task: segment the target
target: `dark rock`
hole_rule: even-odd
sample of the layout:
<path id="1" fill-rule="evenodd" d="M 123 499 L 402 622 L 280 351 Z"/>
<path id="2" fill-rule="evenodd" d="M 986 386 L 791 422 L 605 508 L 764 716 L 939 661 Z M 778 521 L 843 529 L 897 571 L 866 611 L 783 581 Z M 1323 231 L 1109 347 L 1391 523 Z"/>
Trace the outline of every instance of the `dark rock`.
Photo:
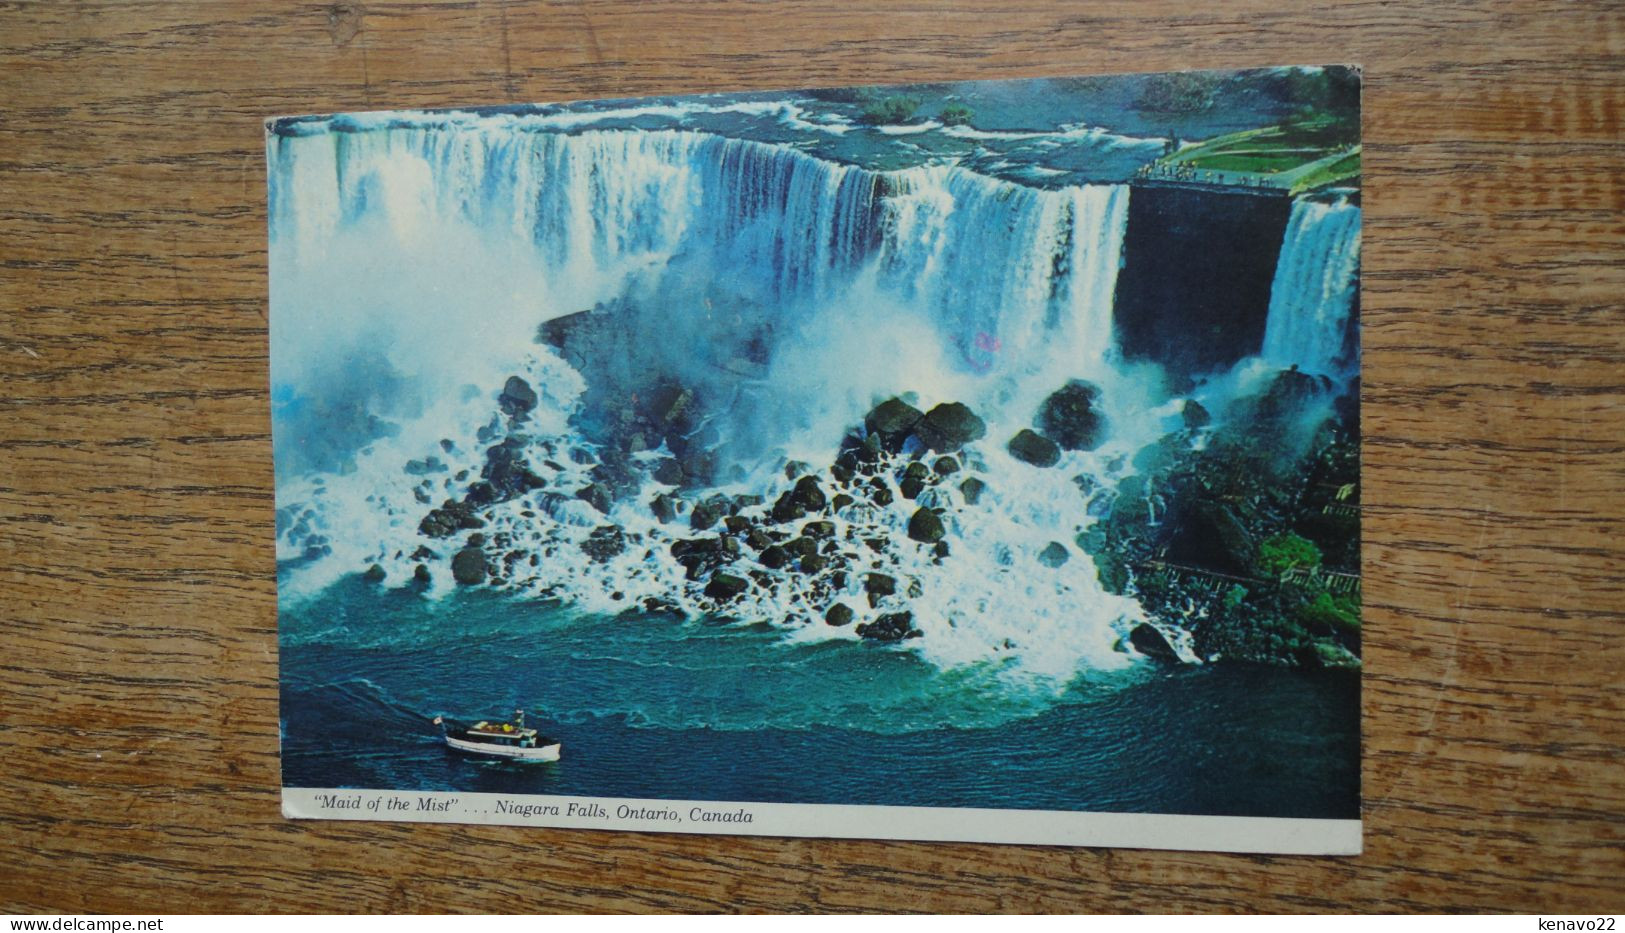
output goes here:
<path id="1" fill-rule="evenodd" d="M 959 485 L 967 504 L 974 505 L 978 503 L 987 486 L 985 482 L 975 477 L 968 477 Z"/>
<path id="2" fill-rule="evenodd" d="M 842 627 L 851 623 L 854 617 L 854 611 L 844 603 L 836 602 L 827 609 L 824 617 L 827 624 L 836 627 Z"/>
<path id="3" fill-rule="evenodd" d="M 859 625 L 855 630 L 858 635 L 864 638 L 889 643 L 919 637 L 924 634 L 912 626 L 912 613 L 904 611 L 882 615 L 872 624 Z"/>
<path id="4" fill-rule="evenodd" d="M 708 529 L 724 516 L 726 510 L 725 503 L 715 500 L 709 500 L 696 505 L 690 515 L 690 525 L 694 530 L 703 531 Z"/>
<path id="5" fill-rule="evenodd" d="M 712 575 L 704 590 L 704 595 L 720 601 L 729 601 L 737 598 L 749 588 L 749 582 L 745 578 L 725 573 L 717 573 Z"/>
<path id="6" fill-rule="evenodd" d="M 669 523 L 675 519 L 676 513 L 672 500 L 666 494 L 658 494 L 650 503 L 651 513 L 662 523 Z"/>
<path id="7" fill-rule="evenodd" d="M 380 564 L 374 562 L 363 575 L 363 579 L 368 582 L 375 583 L 383 582 L 386 577 L 386 573 Z"/>
<path id="8" fill-rule="evenodd" d="M 471 547 L 459 551 L 452 559 L 451 567 L 454 578 L 458 584 L 475 585 L 484 582 L 488 574 L 489 570 L 484 551 Z"/>
<path id="9" fill-rule="evenodd" d="M 784 547 L 775 544 L 762 549 L 757 559 L 762 565 L 772 569 L 779 569 L 785 566 L 791 559 L 789 554 Z"/>
<path id="10" fill-rule="evenodd" d="M 796 557 L 806 557 L 816 554 L 818 550 L 818 543 L 814 538 L 803 536 L 792 540 L 783 546 L 786 552 Z"/>
<path id="11" fill-rule="evenodd" d="M 852 496 L 842 493 L 832 496 L 831 503 L 832 511 L 838 513 L 843 509 L 850 505 L 855 501 Z"/>
<path id="12" fill-rule="evenodd" d="M 1159 630 L 1147 623 L 1140 623 L 1129 632 L 1129 641 L 1136 651 L 1148 657 L 1166 661 L 1178 661 L 1178 656 L 1163 634 Z"/>
<path id="13" fill-rule="evenodd" d="M 909 520 L 908 534 L 911 539 L 921 543 L 934 544 L 945 536 L 945 528 L 940 518 L 929 509 L 919 508 Z"/>
<path id="14" fill-rule="evenodd" d="M 1211 415 L 1200 403 L 1193 399 L 1187 399 L 1182 411 L 1183 424 L 1186 428 L 1193 429 L 1205 426 L 1211 422 Z"/>
<path id="15" fill-rule="evenodd" d="M 938 404 L 921 419 L 914 429 L 914 434 L 928 450 L 941 453 L 956 451 L 965 444 L 983 438 L 986 433 L 986 425 L 969 407 L 957 402 Z"/>
<path id="16" fill-rule="evenodd" d="M 448 470 L 447 465 L 437 457 L 431 455 L 422 460 L 410 460 L 404 465 L 404 470 L 407 474 L 420 476 L 435 473 L 442 473 Z"/>
<path id="17" fill-rule="evenodd" d="M 784 472 L 786 479 L 793 480 L 807 473 L 810 469 L 807 463 L 800 461 L 792 460 L 785 463 Z"/>
<path id="18" fill-rule="evenodd" d="M 801 558 L 799 566 L 802 573 L 811 575 L 822 571 L 827 565 L 827 560 L 823 557 L 816 554 L 812 554 Z"/>
<path id="19" fill-rule="evenodd" d="M 537 395 L 527 381 L 517 376 L 510 375 L 498 400 L 500 408 L 508 415 L 519 418 L 528 414 L 537 405 Z"/>
<path id="20" fill-rule="evenodd" d="M 1246 576 L 1251 575 L 1257 554 L 1257 544 L 1245 525 L 1226 504 L 1199 499 L 1184 511 L 1168 547 L 1168 557 L 1172 562 L 1190 564 L 1212 570 Z"/>
<path id="21" fill-rule="evenodd" d="M 687 539 L 672 542 L 671 551 L 674 558 L 686 568 L 688 580 L 696 580 L 720 566 L 739 558 L 740 546 L 735 539 L 723 537 L 711 538 Z"/>
<path id="22" fill-rule="evenodd" d="M 485 523 L 474 514 L 476 507 L 472 504 L 455 502 L 448 499 L 440 508 L 433 510 L 420 522 L 419 532 L 432 538 L 445 538 L 458 531 L 484 527 Z"/>
<path id="23" fill-rule="evenodd" d="M 803 517 L 807 514 L 820 512 L 825 508 L 827 501 L 814 476 L 808 475 L 798 480 L 793 488 L 780 496 L 773 507 L 772 516 L 775 521 L 782 522 L 792 521 Z"/>
<path id="24" fill-rule="evenodd" d="M 762 551 L 771 546 L 772 540 L 760 529 L 752 527 L 746 532 L 745 541 L 749 546 L 758 551 Z"/>
<path id="25" fill-rule="evenodd" d="M 870 573 L 865 576 L 863 587 L 868 597 L 871 607 L 877 605 L 880 600 L 887 596 L 893 595 L 896 591 L 896 581 L 892 576 L 881 573 Z"/>
<path id="26" fill-rule="evenodd" d="M 835 526 L 833 522 L 824 520 L 806 522 L 802 527 L 802 536 L 813 538 L 827 538 L 833 536 L 835 531 Z"/>
<path id="27" fill-rule="evenodd" d="M 817 512 L 823 510 L 827 504 L 825 496 L 818 484 L 817 479 L 812 476 L 806 476 L 798 480 L 793 490 L 796 500 L 809 512 Z"/>
<path id="28" fill-rule="evenodd" d="M 943 456 L 936 459 L 933 464 L 933 470 L 939 476 L 945 477 L 959 471 L 960 465 L 956 459 L 950 456 Z"/>
<path id="29" fill-rule="evenodd" d="M 650 476 L 654 481 L 663 485 L 674 486 L 682 486 L 684 478 L 682 468 L 676 459 L 664 457 L 656 461 L 650 472 Z"/>
<path id="30" fill-rule="evenodd" d="M 587 502 L 594 508 L 604 514 L 608 514 L 612 505 L 612 497 L 608 488 L 601 483 L 593 483 L 579 490 L 575 494 L 577 498 Z"/>
<path id="31" fill-rule="evenodd" d="M 1014 457 L 1032 465 L 1045 468 L 1054 466 L 1060 460 L 1060 447 L 1053 441 L 1029 429 L 1022 429 L 1007 443 L 1007 448 Z"/>
<path id="32" fill-rule="evenodd" d="M 830 475 L 838 484 L 845 485 L 851 483 L 853 476 L 853 472 L 849 469 L 839 464 L 834 464 L 830 470 Z"/>
<path id="33" fill-rule="evenodd" d="M 892 491 L 881 478 L 876 477 L 870 480 L 871 491 L 868 498 L 876 505 L 883 507 L 890 505 L 894 500 Z"/>
<path id="34" fill-rule="evenodd" d="M 905 476 L 898 484 L 899 491 L 905 499 L 913 500 L 924 490 L 925 484 L 923 480 L 913 476 Z"/>
<path id="35" fill-rule="evenodd" d="M 480 547 L 484 545 L 486 538 L 484 534 L 479 532 L 475 532 L 469 536 L 466 542 L 466 546 L 471 547 Z"/>
<path id="36" fill-rule="evenodd" d="M 605 562 L 625 551 L 625 536 L 623 530 L 615 525 L 605 525 L 594 529 L 580 545 L 581 549 L 592 561 Z"/>
<path id="37" fill-rule="evenodd" d="M 1078 380 L 1072 380 L 1047 398 L 1040 407 L 1035 423 L 1041 431 L 1061 447 L 1068 450 L 1092 450 L 1104 439 L 1104 420 L 1094 407 L 1101 391 L 1091 384 Z"/>
<path id="38" fill-rule="evenodd" d="M 924 416 L 918 409 L 895 397 L 878 404 L 865 418 L 865 429 L 871 435 L 878 437 L 885 448 L 894 453 L 900 450 L 910 433 Z"/>
<path id="39" fill-rule="evenodd" d="M 947 540 L 941 540 L 936 543 L 933 548 L 933 554 L 939 560 L 950 556 L 950 548 Z"/>
<path id="40" fill-rule="evenodd" d="M 438 560 L 440 555 L 423 545 L 419 545 L 410 556 L 414 561 L 433 560 Z"/>
<path id="41" fill-rule="evenodd" d="M 744 534 L 750 531 L 753 527 L 749 519 L 738 515 L 728 515 L 723 518 L 724 524 L 729 534 Z"/>
<path id="42" fill-rule="evenodd" d="M 420 586 L 425 586 L 432 582 L 432 577 L 427 565 L 420 563 L 414 566 L 413 577 L 413 581 Z"/>
<path id="43" fill-rule="evenodd" d="M 1039 562 L 1047 567 L 1058 568 L 1066 564 L 1070 558 L 1070 552 L 1062 543 L 1051 541 L 1038 555 Z"/>

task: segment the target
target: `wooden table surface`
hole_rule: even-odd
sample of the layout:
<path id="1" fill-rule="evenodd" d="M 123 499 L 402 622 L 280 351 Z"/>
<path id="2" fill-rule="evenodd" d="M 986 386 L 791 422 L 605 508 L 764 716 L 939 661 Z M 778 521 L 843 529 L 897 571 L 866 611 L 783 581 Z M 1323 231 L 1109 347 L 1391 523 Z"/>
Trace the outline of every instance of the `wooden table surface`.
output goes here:
<path id="1" fill-rule="evenodd" d="M 0 910 L 89 912 L 434 910 L 1465 911 L 1593 912 L 1625 908 L 1625 721 L 1619 696 L 1625 660 L 1625 181 L 1621 129 L 1625 5 L 1599 2 L 1011 2 L 379 2 L 355 3 L 0 2 L 0 732 Z M 1333 62 L 1365 65 L 1365 854 L 1357 858 L 1254 857 L 1145 851 L 712 837 L 481 827 L 285 821 L 280 817 L 271 449 L 268 412 L 264 117 L 288 113 L 521 102 L 714 90 Z"/>

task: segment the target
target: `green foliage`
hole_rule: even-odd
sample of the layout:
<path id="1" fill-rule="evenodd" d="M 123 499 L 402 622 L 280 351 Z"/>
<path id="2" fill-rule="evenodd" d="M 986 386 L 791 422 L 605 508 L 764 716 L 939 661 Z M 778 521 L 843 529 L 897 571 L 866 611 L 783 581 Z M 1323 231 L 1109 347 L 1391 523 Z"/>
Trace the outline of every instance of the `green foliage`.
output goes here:
<path id="1" fill-rule="evenodd" d="M 883 125 L 903 123 L 913 117 L 921 102 L 916 98 L 904 95 L 892 95 L 870 102 L 865 106 L 861 116 L 862 121 L 871 125 Z"/>
<path id="2" fill-rule="evenodd" d="M 1321 591 L 1316 598 L 1298 608 L 1296 615 L 1303 627 L 1311 631 L 1322 631 L 1329 630 L 1349 634 L 1359 634 L 1361 627 L 1358 602 L 1350 598 L 1337 596 L 1327 591 Z"/>
<path id="3" fill-rule="evenodd" d="M 1223 606 L 1229 610 L 1233 610 L 1240 606 L 1246 598 L 1248 594 L 1247 588 L 1239 584 L 1235 584 L 1229 589 L 1223 599 Z"/>
<path id="4" fill-rule="evenodd" d="M 939 119 L 945 126 L 960 126 L 969 124 L 975 115 L 970 107 L 955 102 L 944 107 L 939 115 Z"/>
<path id="5" fill-rule="evenodd" d="M 1260 571 L 1271 577 L 1279 577 L 1287 571 L 1296 568 L 1314 569 L 1321 564 L 1321 552 L 1311 541 L 1291 532 L 1286 532 L 1270 537 L 1261 543 L 1258 554 L 1258 564 Z"/>
<path id="6" fill-rule="evenodd" d="M 1221 80 L 1217 75 L 1201 72 L 1176 72 L 1154 75 L 1147 79 L 1136 106 L 1143 110 L 1174 114 L 1193 114 L 1208 110 L 1212 105 Z"/>

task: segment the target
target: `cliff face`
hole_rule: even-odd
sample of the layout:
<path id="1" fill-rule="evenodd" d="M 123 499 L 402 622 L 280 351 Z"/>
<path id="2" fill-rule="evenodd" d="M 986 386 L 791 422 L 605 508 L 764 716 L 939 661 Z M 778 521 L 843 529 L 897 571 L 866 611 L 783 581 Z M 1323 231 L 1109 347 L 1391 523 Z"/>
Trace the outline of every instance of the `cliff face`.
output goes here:
<path id="1" fill-rule="evenodd" d="M 1292 203 L 1283 193 L 1177 187 L 1152 183 L 1133 186 L 1123 252 L 1124 264 L 1118 280 L 1114 316 L 1119 345 L 1127 358 L 1158 361 L 1175 373 L 1189 375 L 1218 369 L 1261 350 L 1265 331 L 1272 283 Z"/>

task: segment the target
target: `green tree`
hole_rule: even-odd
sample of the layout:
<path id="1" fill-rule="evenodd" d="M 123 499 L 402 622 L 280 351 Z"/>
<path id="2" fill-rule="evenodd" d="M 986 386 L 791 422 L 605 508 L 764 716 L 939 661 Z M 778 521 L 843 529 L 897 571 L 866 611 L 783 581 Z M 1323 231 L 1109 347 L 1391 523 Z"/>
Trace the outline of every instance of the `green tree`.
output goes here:
<path id="1" fill-rule="evenodd" d="M 920 104 L 917 98 L 904 95 L 892 95 L 868 103 L 860 115 L 863 122 L 872 125 L 882 125 L 903 123 L 913 117 Z"/>
<path id="2" fill-rule="evenodd" d="M 1260 544 L 1257 561 L 1260 571 L 1271 577 L 1277 577 L 1294 568 L 1315 569 L 1321 564 L 1321 551 L 1310 541 L 1290 531 L 1270 537 Z"/>
<path id="3" fill-rule="evenodd" d="M 1203 112 L 1212 106 L 1221 79 L 1216 75 L 1203 72 L 1175 72 L 1155 75 L 1148 78 L 1136 103 L 1139 109 L 1161 113 L 1185 115 Z"/>
<path id="4" fill-rule="evenodd" d="M 959 126 L 969 124 L 974 117 L 973 111 L 967 106 L 955 102 L 944 107 L 939 115 L 939 120 L 946 126 Z"/>

